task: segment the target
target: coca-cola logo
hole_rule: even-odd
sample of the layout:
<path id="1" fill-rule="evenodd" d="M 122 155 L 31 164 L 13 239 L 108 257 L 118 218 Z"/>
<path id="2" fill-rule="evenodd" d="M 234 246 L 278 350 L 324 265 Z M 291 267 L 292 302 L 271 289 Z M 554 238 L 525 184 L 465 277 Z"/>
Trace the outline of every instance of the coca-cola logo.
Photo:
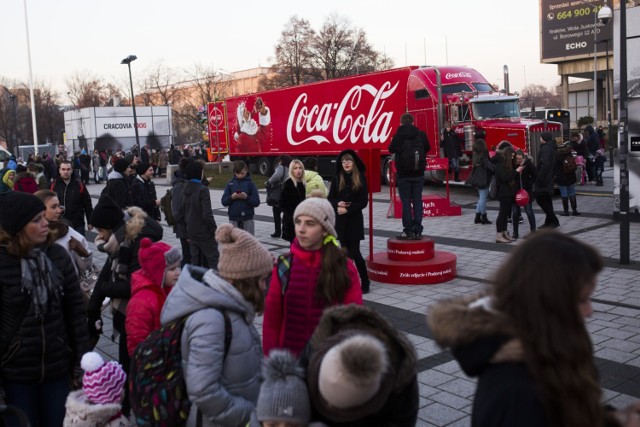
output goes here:
<path id="1" fill-rule="evenodd" d="M 215 127 L 224 125 L 223 124 L 223 115 L 219 108 L 218 107 L 214 107 L 212 111 L 210 112 L 209 119 L 210 126 Z"/>
<path id="2" fill-rule="evenodd" d="M 459 72 L 457 73 L 447 73 L 445 76 L 446 79 L 463 78 L 472 78 L 472 77 L 471 73 L 467 72 Z"/>
<path id="3" fill-rule="evenodd" d="M 361 140 L 365 143 L 378 143 L 385 142 L 391 134 L 391 120 L 394 112 L 384 110 L 385 102 L 397 89 L 399 81 L 393 85 L 387 81 L 381 85 L 379 89 L 369 84 L 353 86 L 340 102 L 319 105 L 308 102 L 308 93 L 301 93 L 293 104 L 287 123 L 287 137 L 289 144 L 296 146 L 312 141 L 318 144 L 331 142 L 325 135 L 330 131 L 335 144 L 342 144 L 347 141 L 353 144 Z"/>

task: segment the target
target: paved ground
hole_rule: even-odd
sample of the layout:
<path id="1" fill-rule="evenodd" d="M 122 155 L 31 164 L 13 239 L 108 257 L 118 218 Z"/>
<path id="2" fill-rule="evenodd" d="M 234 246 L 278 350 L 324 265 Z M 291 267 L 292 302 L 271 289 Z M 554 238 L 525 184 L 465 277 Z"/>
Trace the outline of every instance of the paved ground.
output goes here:
<path id="1" fill-rule="evenodd" d="M 464 375 L 448 351 L 444 351 L 435 344 L 425 321 L 425 313 L 428 306 L 444 298 L 475 293 L 485 288 L 491 275 L 517 243 L 507 245 L 495 243 L 495 225 L 473 225 L 476 195 L 474 190 L 466 188 L 452 188 L 452 200 L 462 206 L 462 217 L 425 218 L 425 234 L 435 239 L 436 249 L 455 253 L 458 258 L 457 269 L 458 277 L 450 282 L 436 285 L 402 286 L 372 282 L 371 293 L 365 296 L 366 304 L 376 309 L 407 335 L 414 344 L 419 358 L 420 403 L 419 426 L 468 426 L 476 382 Z M 604 187 L 586 186 L 578 187 L 578 207 L 582 214 L 578 217 L 560 217 L 561 230 L 597 247 L 605 258 L 606 267 L 599 278 L 599 283 L 593 298 L 595 312 L 588 322 L 606 401 L 620 408 L 640 397 L 640 296 L 636 289 L 640 271 L 640 240 L 638 236 L 640 224 L 631 223 L 631 265 L 619 265 L 619 224 L 612 219 L 613 199 L 611 195 L 613 185 L 612 170 L 606 169 Z M 388 188 L 383 186 L 383 191 L 374 195 L 374 253 L 386 250 L 386 240 L 401 230 L 401 220 L 386 218 L 389 197 Z M 265 204 L 256 209 L 256 237 L 276 255 L 289 249 L 285 241 L 268 236 L 273 232 L 271 209 Z M 210 190 L 218 224 L 227 222 L 226 210 L 220 208 L 221 190 Z M 109 357 L 117 358 L 117 345 L 110 340 L 108 331 L 100 340 L 98 348 Z M 165 225 L 165 241 L 173 245 L 180 246 L 170 227 Z M 497 202 L 489 202 L 489 218 L 494 221 L 497 214 Z M 89 185 L 89 189 L 96 202 L 103 185 Z M 164 179 L 156 181 L 159 196 L 168 189 Z M 425 193 L 445 191 L 443 186 L 425 186 Z M 369 253 L 369 239 L 362 242 L 363 255 Z M 529 231 L 527 219 L 519 228 L 522 235 Z M 542 211 L 535 209 L 538 225 L 543 221 Z M 560 210 L 561 203 L 558 197 L 554 199 L 555 210 Z M 262 318 L 258 318 L 255 323 L 260 331 Z M 104 325 L 110 328 L 110 320 Z"/>

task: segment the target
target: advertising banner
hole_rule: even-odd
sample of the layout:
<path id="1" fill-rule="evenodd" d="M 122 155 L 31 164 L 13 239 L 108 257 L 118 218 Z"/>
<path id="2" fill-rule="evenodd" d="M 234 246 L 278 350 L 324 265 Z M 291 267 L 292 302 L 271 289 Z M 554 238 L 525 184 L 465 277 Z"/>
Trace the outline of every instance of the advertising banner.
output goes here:
<path id="1" fill-rule="evenodd" d="M 541 0 L 540 4 L 541 34 L 541 62 L 554 63 L 593 56 L 594 48 L 594 31 L 597 42 L 597 51 L 604 53 L 606 47 L 602 40 L 612 40 L 613 25 L 604 25 L 598 22 L 597 13 L 606 4 L 613 9 L 611 1 L 596 1 L 590 2 L 583 0 Z"/>

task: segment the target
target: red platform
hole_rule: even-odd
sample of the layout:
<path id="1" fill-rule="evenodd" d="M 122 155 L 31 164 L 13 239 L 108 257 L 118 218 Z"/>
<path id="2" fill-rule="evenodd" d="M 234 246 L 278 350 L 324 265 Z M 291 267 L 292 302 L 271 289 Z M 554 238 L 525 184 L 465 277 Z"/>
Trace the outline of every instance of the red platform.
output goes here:
<path id="1" fill-rule="evenodd" d="M 401 240 L 394 238 L 387 240 L 387 252 L 376 253 L 367 259 L 367 267 L 369 278 L 377 282 L 404 285 L 429 284 L 443 283 L 456 277 L 457 258 L 455 254 L 442 251 L 435 251 L 433 240 L 426 237 L 421 240 Z"/>
<path id="2" fill-rule="evenodd" d="M 436 194 L 422 195 L 423 209 L 423 217 L 448 216 L 461 216 L 461 207 L 451 202 L 449 198 L 443 195 Z M 398 196 L 394 196 L 393 207 L 393 218 L 402 218 L 402 204 L 400 199 Z"/>

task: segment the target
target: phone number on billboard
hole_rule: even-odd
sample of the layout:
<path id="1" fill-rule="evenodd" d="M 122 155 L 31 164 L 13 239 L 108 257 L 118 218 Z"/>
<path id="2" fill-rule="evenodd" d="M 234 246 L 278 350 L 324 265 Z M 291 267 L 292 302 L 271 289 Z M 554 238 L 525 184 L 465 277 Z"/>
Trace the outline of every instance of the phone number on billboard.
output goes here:
<path id="1" fill-rule="evenodd" d="M 593 13 L 597 13 L 598 10 L 604 6 L 600 5 L 594 9 L 592 8 L 582 8 L 566 11 L 559 12 L 555 15 L 555 19 L 560 20 L 567 19 L 575 17 L 582 17 L 591 15 Z"/>

